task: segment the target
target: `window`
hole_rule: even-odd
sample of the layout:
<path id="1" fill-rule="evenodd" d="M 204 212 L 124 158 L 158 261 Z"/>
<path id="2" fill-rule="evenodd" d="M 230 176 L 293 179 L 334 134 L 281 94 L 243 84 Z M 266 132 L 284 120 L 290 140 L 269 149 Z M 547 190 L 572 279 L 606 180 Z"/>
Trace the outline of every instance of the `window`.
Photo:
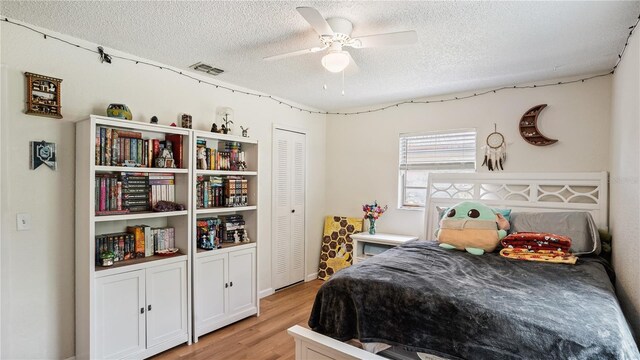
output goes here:
<path id="1" fill-rule="evenodd" d="M 476 129 L 459 129 L 417 134 L 400 134 L 399 189 L 400 207 L 411 208 L 423 208 L 426 202 L 428 173 L 433 172 L 474 172 L 476 165 Z"/>

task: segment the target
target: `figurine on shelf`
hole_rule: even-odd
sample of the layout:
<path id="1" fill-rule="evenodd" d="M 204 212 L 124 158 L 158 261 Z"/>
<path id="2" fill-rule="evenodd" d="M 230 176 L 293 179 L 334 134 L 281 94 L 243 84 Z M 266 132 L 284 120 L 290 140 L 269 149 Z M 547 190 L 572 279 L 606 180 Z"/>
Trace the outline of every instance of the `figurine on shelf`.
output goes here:
<path id="1" fill-rule="evenodd" d="M 233 236 L 234 238 L 234 242 L 235 244 L 239 244 L 240 242 L 240 236 L 238 232 L 239 231 L 235 231 Z"/>
<path id="2" fill-rule="evenodd" d="M 213 242 L 211 240 L 206 234 L 202 234 L 202 235 L 199 241 L 199 247 L 206 250 L 211 250 L 215 248 L 215 246 Z"/>
<path id="3" fill-rule="evenodd" d="M 158 118 L 156 116 L 152 116 L 150 120 L 150 123 L 153 124 L 158 124 Z"/>
<path id="4" fill-rule="evenodd" d="M 225 113 L 223 117 L 223 121 L 224 123 L 222 126 L 223 131 L 224 129 L 224 134 L 227 134 L 231 132 L 231 129 L 229 125 L 234 123 L 233 121 L 229 119 L 229 114 L 227 113 Z"/>
<path id="5" fill-rule="evenodd" d="M 124 104 L 110 104 L 107 109 L 107 116 L 110 117 L 124 119 L 128 120 L 132 120 L 132 114 L 129 108 Z"/>
<path id="6" fill-rule="evenodd" d="M 236 161 L 235 164 L 237 169 L 241 171 L 242 171 L 246 170 L 247 166 L 245 161 Z"/>
<path id="7" fill-rule="evenodd" d="M 172 127 L 177 127 L 176 123 L 174 122 L 173 122 L 169 125 Z"/>
<path id="8" fill-rule="evenodd" d="M 210 132 L 214 133 L 218 133 L 218 128 L 216 123 L 214 122 L 212 125 Z"/>
<path id="9" fill-rule="evenodd" d="M 181 117 L 181 127 L 183 128 L 192 129 L 192 116 L 187 114 L 183 114 Z"/>
<path id="10" fill-rule="evenodd" d="M 224 125 L 225 126 L 221 129 L 225 129 L 224 130 L 220 132 L 226 134 L 231 134 L 232 128 L 231 130 L 230 124 L 234 124 L 233 117 L 234 119 L 233 111 L 234 110 L 229 107 L 222 107 L 217 109 L 216 116 L 216 120 L 220 119 L 220 120 Z"/>
<path id="11" fill-rule="evenodd" d="M 170 142 L 167 142 L 167 146 L 162 149 L 160 154 L 156 160 L 156 167 L 161 168 L 174 168 L 175 166 L 171 144 Z"/>
<path id="12" fill-rule="evenodd" d="M 206 149 L 203 147 L 198 147 L 196 151 L 197 151 L 196 155 L 197 161 L 197 168 L 200 169 L 207 169 L 206 154 Z"/>
<path id="13" fill-rule="evenodd" d="M 250 241 L 249 237 L 248 236 L 247 231 L 245 230 L 242 236 L 242 242 L 247 243 L 251 242 Z"/>
<path id="14" fill-rule="evenodd" d="M 227 134 L 227 130 L 228 131 L 225 125 L 223 124 L 222 123 L 219 133 Z"/>
<path id="15" fill-rule="evenodd" d="M 244 137 L 248 137 L 248 132 L 249 128 L 243 128 L 241 125 L 240 127 L 242 131 L 242 136 Z"/>

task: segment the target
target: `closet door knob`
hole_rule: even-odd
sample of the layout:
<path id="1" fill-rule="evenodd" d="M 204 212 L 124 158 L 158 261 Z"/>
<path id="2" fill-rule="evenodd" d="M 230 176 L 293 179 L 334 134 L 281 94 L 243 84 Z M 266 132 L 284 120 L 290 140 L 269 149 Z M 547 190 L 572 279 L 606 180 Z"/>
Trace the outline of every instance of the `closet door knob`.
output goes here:
<path id="1" fill-rule="evenodd" d="M 232 287 L 233 286 L 233 282 L 230 282 L 230 286 Z"/>
<path id="2" fill-rule="evenodd" d="M 292 208 L 291 213 L 295 213 L 295 209 L 293 209 Z"/>
<path id="3" fill-rule="evenodd" d="M 152 306 L 150 305 L 148 305 L 148 309 L 146 310 L 151 311 L 152 310 Z"/>
<path id="4" fill-rule="evenodd" d="M 141 308 L 140 309 L 140 314 L 144 314 L 144 307 L 143 307 Z"/>
<path id="5" fill-rule="evenodd" d="M 228 288 L 229 287 L 228 283 L 225 283 L 225 288 Z"/>

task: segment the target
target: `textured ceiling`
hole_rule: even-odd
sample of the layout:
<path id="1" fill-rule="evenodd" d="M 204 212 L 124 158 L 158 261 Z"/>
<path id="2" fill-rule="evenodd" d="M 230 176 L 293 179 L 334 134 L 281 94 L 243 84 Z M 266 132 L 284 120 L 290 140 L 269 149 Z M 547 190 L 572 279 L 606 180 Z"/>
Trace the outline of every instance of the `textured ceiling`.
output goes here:
<path id="1" fill-rule="evenodd" d="M 612 68 L 628 34 L 628 29 L 640 12 L 640 1 L 573 2 L 338 2 L 252 1 L 206 2 L 184 1 L 151 2 L 145 1 L 63 1 L 1 1 L 0 10 L 2 15 L 97 43 L 104 46 L 185 69 L 192 64 L 201 61 L 226 70 L 218 79 L 292 100 L 324 110 L 335 110 L 461 91 L 605 71 Z M 320 64 L 322 52 L 271 62 L 261 60 L 266 56 L 317 46 L 319 42 L 317 35 L 296 11 L 296 6 L 313 6 L 326 17 L 341 16 L 353 22 L 353 36 L 409 30 L 417 30 L 419 42 L 411 46 L 349 50 L 361 70 L 355 73 L 347 72 L 345 79 L 345 95 L 341 96 L 342 76 L 325 71 Z"/>

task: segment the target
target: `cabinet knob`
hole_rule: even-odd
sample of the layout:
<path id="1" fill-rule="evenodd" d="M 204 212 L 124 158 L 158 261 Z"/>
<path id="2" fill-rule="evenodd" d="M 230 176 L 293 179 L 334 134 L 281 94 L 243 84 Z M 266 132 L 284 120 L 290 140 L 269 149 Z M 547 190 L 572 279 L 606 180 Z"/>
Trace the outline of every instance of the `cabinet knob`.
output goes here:
<path id="1" fill-rule="evenodd" d="M 225 288 L 228 288 L 229 286 L 229 284 L 227 283 L 225 283 Z"/>
<path id="2" fill-rule="evenodd" d="M 140 314 L 144 314 L 144 307 L 143 307 L 141 308 L 140 309 Z"/>
<path id="3" fill-rule="evenodd" d="M 150 305 L 148 305 L 148 309 L 146 310 L 151 311 L 152 310 L 152 306 Z"/>
<path id="4" fill-rule="evenodd" d="M 233 282 L 230 282 L 230 286 L 232 287 L 233 286 Z"/>
<path id="5" fill-rule="evenodd" d="M 295 213 L 295 209 L 293 209 L 292 208 L 291 213 Z"/>

